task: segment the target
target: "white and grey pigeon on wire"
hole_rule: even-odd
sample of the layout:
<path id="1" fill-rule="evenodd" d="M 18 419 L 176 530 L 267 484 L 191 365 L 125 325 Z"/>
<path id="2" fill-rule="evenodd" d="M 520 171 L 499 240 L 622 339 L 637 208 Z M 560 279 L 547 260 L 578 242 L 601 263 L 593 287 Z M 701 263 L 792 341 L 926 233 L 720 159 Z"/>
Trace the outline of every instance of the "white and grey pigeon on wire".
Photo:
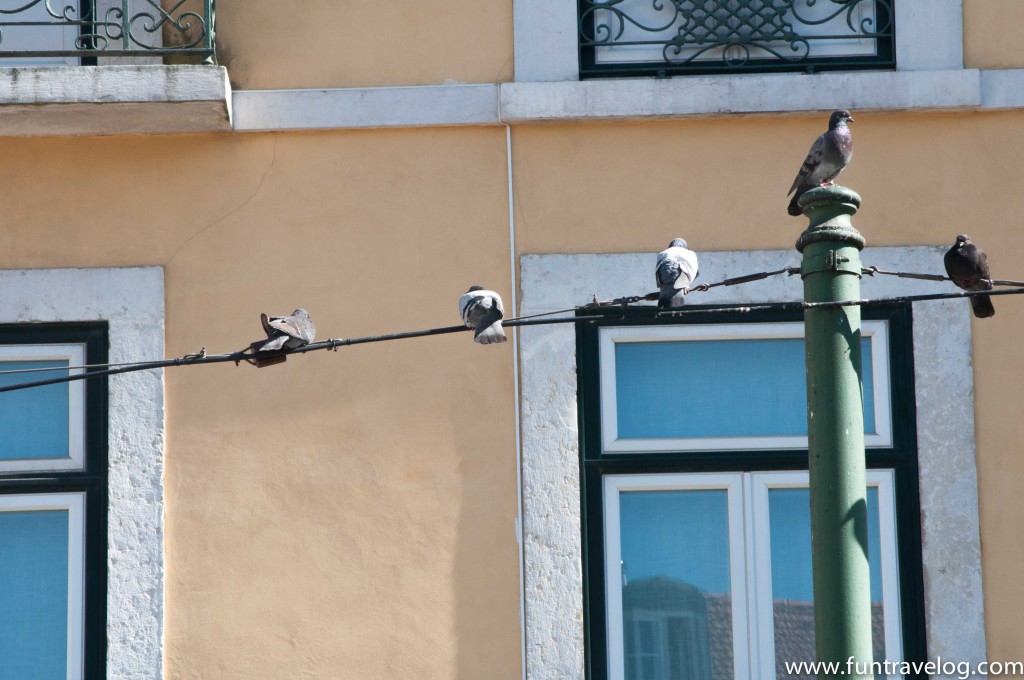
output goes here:
<path id="1" fill-rule="evenodd" d="M 835 179 L 849 163 L 852 157 L 852 136 L 847 124 L 854 121 L 848 110 L 836 110 L 830 115 L 829 128 L 813 144 L 796 177 L 787 195 L 792 193 L 793 197 L 788 206 L 788 214 L 798 217 L 802 212 L 798 202 L 804 193 L 815 187 L 832 184 Z"/>
<path id="2" fill-rule="evenodd" d="M 268 338 L 260 347 L 258 351 L 278 351 L 286 349 L 293 349 L 307 344 L 313 341 L 315 336 L 315 325 L 306 309 L 298 308 L 289 316 L 281 316 L 269 317 L 265 314 L 261 314 L 261 321 Z"/>
<path id="3" fill-rule="evenodd" d="M 689 287 L 698 275 L 698 261 L 696 253 L 688 249 L 687 242 L 681 238 L 674 238 L 670 243 L 667 249 L 658 254 L 656 268 L 656 283 L 660 288 L 658 307 L 663 308 L 685 305 L 685 296 L 690 291 Z"/>
<path id="4" fill-rule="evenodd" d="M 500 324 L 504 314 L 502 301 L 499 295 L 478 285 L 474 285 L 459 299 L 459 313 L 466 326 L 475 329 L 474 339 L 477 343 L 485 344 L 505 343 L 507 339 Z"/>
<path id="5" fill-rule="evenodd" d="M 958 234 L 954 244 L 944 257 L 944 263 L 947 274 L 959 288 L 969 291 L 978 291 L 991 290 L 993 286 L 986 254 L 970 240 L 968 235 Z M 974 315 L 980 318 L 992 317 L 995 313 L 991 298 L 987 296 L 970 296 L 970 301 Z"/>

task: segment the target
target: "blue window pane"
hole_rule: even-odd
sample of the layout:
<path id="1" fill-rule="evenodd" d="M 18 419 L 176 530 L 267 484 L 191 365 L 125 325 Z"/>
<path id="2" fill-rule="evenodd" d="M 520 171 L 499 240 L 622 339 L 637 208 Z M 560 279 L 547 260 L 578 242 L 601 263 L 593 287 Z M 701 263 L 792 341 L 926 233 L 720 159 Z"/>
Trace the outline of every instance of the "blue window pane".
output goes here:
<path id="1" fill-rule="evenodd" d="M 51 511 L 0 512 L 0 634 L 0 680 L 49 680 L 67 678 L 68 606 L 68 537 L 69 513 L 64 510 Z"/>
<path id="2" fill-rule="evenodd" d="M 759 339 L 747 340 L 615 343 L 616 392 L 618 437 L 626 439 L 729 437 L 756 436 L 803 436 L 807 435 L 805 352 L 803 339 Z M 862 340 L 863 387 L 865 396 L 865 432 L 875 432 L 875 422 L 870 339 Z"/>
<path id="3" fill-rule="evenodd" d="M 69 391 L 67 383 L 36 388 L 0 393 L 0 413 L 4 414 L 0 421 L 0 460 L 66 458 L 69 454 Z M 0 386 L 4 386 L 48 378 L 69 375 L 67 370 L 33 374 L 0 374 Z M 16 361 L 0 362 L 0 370 L 16 370 L 42 368 L 67 367 L 70 362 L 64 361 Z"/>
<path id="4" fill-rule="evenodd" d="M 621 575 L 608 575 L 608 579 L 621 577 L 622 589 L 625 677 L 629 680 L 645 680 L 649 678 L 689 678 L 701 680 L 732 676 L 732 619 L 730 583 L 727 491 L 722 490 L 624 492 L 620 494 Z"/>
<path id="5" fill-rule="evenodd" d="M 809 489 L 769 489 L 769 514 L 771 551 L 772 593 L 774 616 L 776 666 L 779 677 L 783 677 L 785 662 L 815 661 L 815 650 Z M 878 498 L 877 488 L 869 487 L 867 491 L 868 547 L 872 614 L 873 650 L 875 660 L 885 660 Z"/>

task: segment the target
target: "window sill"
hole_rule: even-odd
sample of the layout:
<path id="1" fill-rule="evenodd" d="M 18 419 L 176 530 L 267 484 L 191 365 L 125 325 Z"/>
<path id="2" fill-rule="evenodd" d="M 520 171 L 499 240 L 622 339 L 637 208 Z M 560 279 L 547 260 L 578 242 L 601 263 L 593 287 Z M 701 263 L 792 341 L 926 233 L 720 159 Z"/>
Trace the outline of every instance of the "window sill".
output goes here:
<path id="1" fill-rule="evenodd" d="M 231 129 L 231 97 L 226 68 L 215 66 L 118 65 L 114 66 L 0 68 L 0 136 L 149 134 L 227 131 Z"/>

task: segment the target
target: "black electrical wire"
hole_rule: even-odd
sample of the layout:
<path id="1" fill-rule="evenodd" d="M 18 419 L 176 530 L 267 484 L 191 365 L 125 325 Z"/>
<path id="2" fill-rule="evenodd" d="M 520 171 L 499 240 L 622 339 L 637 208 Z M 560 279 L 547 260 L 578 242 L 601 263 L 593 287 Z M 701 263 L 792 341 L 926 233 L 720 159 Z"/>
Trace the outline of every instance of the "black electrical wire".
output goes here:
<path id="1" fill-rule="evenodd" d="M 125 373 L 190 365 L 233 362 L 237 364 L 243 362 L 254 363 L 261 358 L 267 359 L 322 350 L 335 350 L 346 346 L 463 332 L 472 330 L 462 324 L 421 330 L 344 339 L 329 339 L 280 352 L 256 353 L 249 349 L 224 354 L 208 355 L 205 350 L 173 359 L 134 363 L 104 364 L 46 369 L 19 369 L 0 371 L 0 375 L 41 371 L 63 371 L 102 368 L 43 380 L 0 386 L 0 393 Z M 928 294 L 840 301 L 816 302 L 734 303 L 699 308 L 683 307 L 665 309 L 649 306 L 636 307 L 629 318 L 683 317 L 695 314 L 705 315 L 712 314 L 831 309 L 853 306 L 897 304 L 981 296 L 1015 295 L 1024 294 L 1024 283 L 995 280 L 994 285 L 1019 286 L 1011 289 Z M 625 316 L 587 316 L 585 312 L 622 307 L 643 300 L 657 299 L 658 293 L 625 297 L 571 308 L 503 320 L 504 327 L 520 327 L 571 323 L 575 324 L 611 320 L 623 320 Z M 728 279 L 712 284 L 705 284 L 692 290 L 706 290 L 712 287 L 736 285 L 784 273 L 791 275 L 799 273 L 800 269 L 791 267 L 772 272 L 766 272 Z M 937 275 L 888 272 L 872 267 L 863 272 L 933 280 L 949 280 Z M 584 312 L 576 317 L 537 318 L 567 312 Z"/>

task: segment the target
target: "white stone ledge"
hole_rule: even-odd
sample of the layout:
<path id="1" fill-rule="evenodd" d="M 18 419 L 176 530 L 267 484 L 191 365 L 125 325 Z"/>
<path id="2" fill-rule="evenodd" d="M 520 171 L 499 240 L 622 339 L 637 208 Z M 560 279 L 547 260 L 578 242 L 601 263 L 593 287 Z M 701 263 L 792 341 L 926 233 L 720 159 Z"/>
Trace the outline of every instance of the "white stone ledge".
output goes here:
<path id="1" fill-rule="evenodd" d="M 91 67 L 78 66 L 22 68 L 0 68 L 0 136 L 148 134 L 217 131 L 229 131 L 231 127 L 231 95 L 226 69 L 218 66 L 119 65 Z"/>
<path id="2" fill-rule="evenodd" d="M 502 86 L 502 116 L 506 122 L 530 122 L 542 120 L 586 120 L 700 116 L 736 114 L 766 114 L 784 112 L 829 111 L 839 107 L 857 110 L 943 110 L 978 107 L 981 102 L 980 77 L 978 70 L 952 70 L 948 71 L 887 71 L 804 74 L 740 75 L 663 79 L 590 80 L 581 82 L 511 83 Z"/>
<path id="3" fill-rule="evenodd" d="M 244 91 L 234 92 L 234 128 L 238 131 L 299 130 L 482 125 L 603 120 L 793 114 L 824 111 L 844 107 L 860 111 L 950 111 L 995 108 L 1024 108 L 1024 69 L 997 71 L 959 69 L 938 71 L 898 71 L 716 76 L 665 79 L 629 79 L 432 86 L 311 90 Z"/>
<path id="4" fill-rule="evenodd" d="M 1009 69 L 1007 70 L 990 70 L 981 72 L 982 92 L 982 106 L 987 109 L 1015 109 L 1024 108 L 1024 69 Z"/>
<path id="5" fill-rule="evenodd" d="M 239 131 L 397 127 L 485 125 L 498 123 L 499 84 L 472 85 L 452 84 L 436 86 L 302 90 L 253 90 L 236 92 L 234 96 L 235 129 Z"/>

